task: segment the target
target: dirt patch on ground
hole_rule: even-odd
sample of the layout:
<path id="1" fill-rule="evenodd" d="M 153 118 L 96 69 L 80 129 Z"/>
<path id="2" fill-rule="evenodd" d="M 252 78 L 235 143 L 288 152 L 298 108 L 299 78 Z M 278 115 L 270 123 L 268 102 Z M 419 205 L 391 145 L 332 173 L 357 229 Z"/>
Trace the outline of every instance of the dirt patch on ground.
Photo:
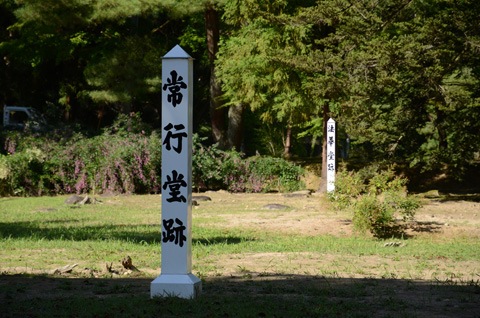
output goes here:
<path id="1" fill-rule="evenodd" d="M 414 225 L 417 225 L 413 229 L 417 235 L 441 236 L 445 238 L 462 236 L 475 237 L 480 237 L 480 197 L 475 196 L 471 196 L 471 200 L 458 199 L 429 199 L 423 207 L 417 212 Z M 468 199 L 468 196 L 463 196 L 463 198 Z"/>
<path id="2" fill-rule="evenodd" d="M 217 221 L 207 226 L 216 226 L 224 228 L 239 227 L 267 231 L 302 234 L 310 236 L 322 235 L 349 236 L 353 235 L 352 214 L 348 211 L 332 211 L 327 200 L 323 196 L 290 197 L 280 194 L 230 194 L 223 192 L 210 192 L 207 194 L 214 199 L 209 202 L 204 202 L 200 205 L 210 205 L 221 202 L 228 214 L 221 211 L 210 214 L 201 214 L 205 217 L 215 216 Z M 406 236 L 415 237 L 428 236 L 434 239 L 438 237 L 446 238 L 459 236 L 480 237 L 480 196 L 462 196 L 460 197 L 449 197 L 442 199 L 423 199 L 423 206 L 418 210 L 414 221 L 406 224 Z M 269 209 L 264 207 L 272 204 L 278 204 L 288 207 L 284 209 Z M 201 210 L 202 206 L 195 208 Z M 217 222 L 223 218 L 223 222 Z M 239 211 L 233 214 L 232 211 Z"/>
<path id="3" fill-rule="evenodd" d="M 353 299 L 377 306 L 376 314 L 382 316 L 381 311 L 382 302 L 392 302 L 400 308 L 409 308 L 405 312 L 421 317 L 475 317 L 480 315 L 480 291 L 479 287 L 480 269 L 478 262 L 469 260 L 447 259 L 433 259 L 419 264 L 411 259 L 387 258 L 376 255 L 365 255 L 357 256 L 315 252 L 283 253 L 240 253 L 212 257 L 209 261 L 214 269 L 204 274 L 205 293 L 214 297 L 216 293 L 239 293 L 292 297 L 317 297 L 324 295 L 341 302 Z M 323 196 L 287 196 L 280 194 L 231 194 L 220 191 L 204 193 L 213 201 L 202 201 L 194 209 L 194 218 L 202 218 L 202 227 L 243 228 L 249 230 L 308 236 L 328 235 L 334 237 L 350 237 L 354 235 L 350 211 L 332 211 Z M 73 293 L 76 297 L 97 298 L 132 294 L 148 296 L 152 276 L 156 274 L 154 270 L 141 269 L 142 274 L 112 275 L 114 279 L 102 277 L 92 278 L 77 270 L 69 274 L 50 276 L 32 268 L 3 268 L 0 277 L 0 287 L 7 302 L 12 295 L 21 299 L 60 298 Z M 454 197 L 425 199 L 425 204 L 417 213 L 415 221 L 407 224 L 406 236 L 438 240 L 449 238 L 467 237 L 477 242 L 480 237 L 480 203 L 477 196 Z M 277 204 L 282 209 L 268 209 L 268 204 Z M 312 295 L 305 295 L 306 288 L 312 288 Z M 210 218 L 216 219 L 209 223 Z"/>
<path id="4" fill-rule="evenodd" d="M 216 202 L 221 202 L 226 212 L 220 211 L 209 214 L 201 214 L 202 217 L 215 217 L 215 222 L 206 225 L 217 227 L 228 228 L 239 227 L 247 229 L 254 229 L 260 231 L 267 231 L 282 232 L 286 235 L 294 233 L 302 233 L 309 236 L 322 235 L 336 235 L 347 236 L 352 235 L 351 219 L 345 213 L 329 212 L 329 203 L 322 196 L 287 196 L 280 194 L 234 194 L 211 192 L 207 194 L 212 197 L 212 201 L 203 203 L 196 209 L 201 210 L 203 205 L 212 205 Z M 281 206 L 276 208 L 269 208 L 273 205 Z M 223 218 L 223 222 L 217 221 Z M 240 213 L 231 213 L 236 211 Z"/>
<path id="5" fill-rule="evenodd" d="M 465 282 L 480 280 L 480 268 L 477 261 L 467 261 L 442 257 L 435 257 L 420 264 L 414 259 L 390 258 L 374 255 L 364 255 L 356 257 L 324 253 L 242 253 L 211 258 L 211 263 L 214 268 L 208 275 L 239 276 L 248 277 L 258 275 L 289 274 L 352 278 L 394 278 L 414 280 Z M 215 222 L 202 224 L 203 226 L 223 228 L 241 228 L 259 231 L 309 236 L 329 235 L 335 237 L 348 237 L 355 235 L 349 211 L 333 211 L 324 197 L 312 196 L 297 198 L 287 197 L 280 194 L 245 194 L 239 195 L 213 192 L 207 194 L 212 197 L 212 201 L 203 203 L 195 209 L 202 218 L 215 218 Z M 422 208 L 417 212 L 415 220 L 404 223 L 405 231 L 401 234 L 407 239 L 406 243 L 392 241 L 393 246 L 388 248 L 401 248 L 403 244 L 408 244 L 408 239 L 417 238 L 432 240 L 445 240 L 464 237 L 478 242 L 480 235 L 480 204 L 475 196 L 469 196 L 429 199 L 424 199 Z M 216 211 L 209 214 L 200 213 L 206 206 L 214 204 L 221 201 L 225 211 Z M 287 208 L 275 210 L 264 208 L 273 203 Z M 390 242 L 379 241 L 379 246 Z"/>
<path id="6" fill-rule="evenodd" d="M 480 280 L 480 269 L 477 261 L 465 261 L 441 258 L 429 260 L 421 264 L 411 259 L 389 258 L 372 255 L 355 256 L 307 252 L 309 253 L 248 253 L 223 257 L 212 259 L 212 263 L 215 263 L 222 275 L 247 277 L 254 276 L 264 276 L 280 274 L 301 275 L 308 275 L 339 278 L 369 278 L 396 279 L 458 282 L 456 283 L 474 282 Z"/>

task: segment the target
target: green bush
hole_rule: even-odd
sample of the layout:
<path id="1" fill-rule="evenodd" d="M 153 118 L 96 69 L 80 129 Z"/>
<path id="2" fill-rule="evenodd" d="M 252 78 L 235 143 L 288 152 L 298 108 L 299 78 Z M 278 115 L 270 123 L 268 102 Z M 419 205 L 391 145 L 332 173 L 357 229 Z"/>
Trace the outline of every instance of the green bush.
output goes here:
<path id="1" fill-rule="evenodd" d="M 301 177 L 304 173 L 302 168 L 282 158 L 268 157 L 252 157 L 245 160 L 241 159 L 238 153 L 232 153 L 230 157 L 223 164 L 222 169 L 227 190 L 234 192 L 268 192 L 272 191 L 289 192 L 298 190 L 304 187 Z"/>
<path id="2" fill-rule="evenodd" d="M 100 135 L 88 138 L 85 134 L 55 132 L 41 136 L 20 132 L 9 132 L 0 136 L 4 143 L 4 155 L 0 155 L 0 195 L 21 195 L 26 196 L 47 194 L 90 193 L 114 192 L 119 193 L 160 193 L 161 157 L 162 142 L 157 132 L 147 133 L 138 121 L 138 116 L 134 116 L 130 119 L 122 115 L 115 124 L 107 129 Z M 233 192 L 292 191 L 303 187 L 300 178 L 303 169 L 281 158 L 260 157 L 242 159 L 240 153 L 233 151 L 220 151 L 216 145 L 204 146 L 199 136 L 193 135 L 192 164 L 193 187 L 198 190 L 213 189 L 226 189 Z"/>
<path id="3" fill-rule="evenodd" d="M 420 207 L 420 201 L 414 196 L 407 195 L 406 185 L 408 181 L 406 178 L 396 176 L 392 166 L 382 170 L 377 164 L 376 166 L 363 168 L 357 172 L 342 170 L 336 176 L 334 193 L 329 194 L 330 199 L 336 208 L 344 208 L 349 206 L 353 206 L 353 224 L 355 229 L 360 232 L 364 232 L 369 231 L 378 237 L 382 237 L 392 232 L 392 228 L 396 227 L 396 217 L 400 216 L 405 220 L 414 218 L 416 210 Z"/>
<path id="4" fill-rule="evenodd" d="M 158 193 L 160 189 L 160 182 L 161 152 L 161 140 L 157 133 L 147 134 L 143 132 L 129 131 L 131 127 L 139 130 L 138 126 L 120 117 L 120 123 L 116 123 L 113 127 L 105 130 L 103 134 L 90 138 L 80 133 L 72 134 L 55 131 L 42 136 L 28 134 L 21 132 L 10 132 L 3 137 L 7 154 L 1 159 L 2 171 L 6 170 L 0 179 L 0 185 L 1 195 L 31 195 L 73 193 L 104 192 L 108 191 L 124 193 Z M 71 138 L 64 138 L 65 134 Z M 123 126 L 128 124 L 130 128 Z"/>
<path id="5" fill-rule="evenodd" d="M 0 195 L 7 195 L 11 194 L 16 195 L 41 194 L 44 187 L 44 179 L 43 166 L 46 157 L 42 150 L 35 148 L 31 148 L 18 152 L 13 155 L 1 156 L 0 161 Z"/>
<path id="6" fill-rule="evenodd" d="M 226 160 L 232 155 L 219 149 L 217 144 L 210 146 L 205 146 L 201 143 L 208 138 L 201 138 L 196 134 L 194 133 L 192 143 L 192 170 L 193 188 L 199 190 L 197 191 L 208 189 L 214 190 L 222 188 L 224 179 L 222 165 L 224 165 Z"/>
<path id="7" fill-rule="evenodd" d="M 298 190 L 304 187 L 301 178 L 304 172 L 302 168 L 282 158 L 268 157 L 260 157 L 260 156 L 243 159 L 240 153 L 234 150 L 224 151 L 218 149 L 217 145 L 207 146 L 201 145 L 203 140 L 194 134 L 193 141 L 192 168 L 194 187 L 199 190 L 206 189 L 216 189 L 225 188 L 231 192 L 267 192 L 276 190 L 283 192 L 289 192 Z"/>
<path id="8" fill-rule="evenodd" d="M 263 187 L 262 192 L 268 192 L 276 190 L 282 192 L 290 192 L 299 190 L 305 186 L 300 179 L 304 173 L 302 168 L 282 158 L 272 157 L 253 157 L 248 159 L 249 165 L 248 173 L 251 178 L 261 180 Z"/>
<path id="9" fill-rule="evenodd" d="M 334 202 L 334 207 L 338 209 L 343 209 L 351 205 L 358 196 L 365 191 L 364 181 L 361 177 L 361 175 L 352 171 L 348 171 L 343 168 L 337 174 L 335 180 L 335 191 L 328 194 L 329 198 Z"/>
<path id="10" fill-rule="evenodd" d="M 391 228 L 395 221 L 393 209 L 389 209 L 387 205 L 383 204 L 376 196 L 370 193 L 368 193 L 359 197 L 354 207 L 353 226 L 360 232 L 364 232 L 369 231 L 376 236 L 382 236 Z"/>

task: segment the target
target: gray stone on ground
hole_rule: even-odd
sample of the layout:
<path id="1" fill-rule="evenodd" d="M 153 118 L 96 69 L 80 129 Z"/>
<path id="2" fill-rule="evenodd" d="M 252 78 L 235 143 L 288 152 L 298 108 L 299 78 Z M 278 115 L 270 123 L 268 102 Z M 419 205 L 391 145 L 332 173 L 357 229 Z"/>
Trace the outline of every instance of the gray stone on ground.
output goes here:
<path id="1" fill-rule="evenodd" d="M 50 271 L 50 274 L 58 274 L 71 273 L 74 268 L 79 265 L 77 264 L 70 264 L 72 265 L 67 265 L 63 267 L 55 269 L 56 270 Z"/>
<path id="2" fill-rule="evenodd" d="M 65 202 L 66 205 L 71 205 L 76 204 L 81 202 L 86 198 L 78 195 L 72 195 L 66 199 Z"/>
<path id="3" fill-rule="evenodd" d="M 302 190 L 300 191 L 296 191 L 291 193 L 283 194 L 283 196 L 288 198 L 301 197 L 306 197 L 310 196 L 311 192 L 310 190 Z"/>
<path id="4" fill-rule="evenodd" d="M 77 195 L 72 195 L 66 199 L 65 204 L 68 205 L 74 205 L 79 204 L 77 205 L 93 204 L 100 203 L 102 202 L 94 198 L 90 198 L 87 194 L 85 197 Z"/>
<path id="5" fill-rule="evenodd" d="M 206 196 L 198 195 L 200 196 L 193 196 L 192 199 L 198 202 L 199 201 L 211 201 L 212 199 L 210 197 Z"/>
<path id="6" fill-rule="evenodd" d="M 290 207 L 285 205 L 279 204 L 268 204 L 262 207 L 265 209 L 277 210 L 286 209 L 290 208 Z"/>

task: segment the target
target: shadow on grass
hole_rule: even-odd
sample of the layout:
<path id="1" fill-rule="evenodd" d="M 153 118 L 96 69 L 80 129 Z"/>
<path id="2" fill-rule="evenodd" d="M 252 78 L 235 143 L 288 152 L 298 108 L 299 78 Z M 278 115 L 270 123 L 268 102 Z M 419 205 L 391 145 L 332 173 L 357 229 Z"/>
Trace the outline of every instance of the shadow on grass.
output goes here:
<path id="1" fill-rule="evenodd" d="M 204 279 L 202 293 L 196 300 L 188 300 L 173 298 L 149 298 L 151 278 L 120 278 L 116 279 L 86 278 L 70 278 L 39 276 L 0 275 L 0 303 L 2 303 L 2 317 L 52 317 L 56 316 L 81 317 L 335 317 L 339 316 L 344 317 L 480 317 L 480 289 L 478 281 L 469 284 L 457 285 L 450 282 L 432 282 L 391 279 L 354 279 L 299 275 L 254 275 L 248 278 L 240 277 L 221 277 Z"/>
<path id="2" fill-rule="evenodd" d="M 64 226 L 45 227 L 45 225 L 37 222 L 16 222 L 4 223 L 0 222 L 0 238 L 9 238 L 13 239 L 24 238 L 43 240 L 70 240 L 75 241 L 98 240 L 121 240 L 134 243 L 161 244 L 161 240 L 162 230 L 160 225 L 147 225 L 141 224 L 137 225 L 133 224 L 125 225 L 121 224 L 113 225 L 85 226 L 64 227 Z M 193 244 L 211 245 L 220 244 L 238 244 L 243 242 L 256 240 L 254 238 L 233 236 L 228 234 L 220 236 L 214 236 L 207 239 L 205 238 L 192 239 Z"/>
<path id="3" fill-rule="evenodd" d="M 388 239 L 392 238 L 399 239 L 410 239 L 415 237 L 415 235 L 409 234 L 406 232 L 410 229 L 412 233 L 436 233 L 440 231 L 443 223 L 435 222 L 413 221 L 406 223 L 402 223 L 397 219 L 398 223 L 389 226 L 385 226 L 382 232 L 374 234 L 374 237 L 381 239 Z"/>
<path id="4" fill-rule="evenodd" d="M 439 199 L 436 199 L 440 202 L 462 201 L 475 202 L 480 202 L 480 194 L 476 193 L 478 194 L 468 194 L 448 195 L 441 195 Z"/>
<path id="5" fill-rule="evenodd" d="M 413 225 L 409 226 L 414 232 L 425 233 L 435 233 L 439 232 L 444 224 L 439 222 L 425 221 L 415 221 Z"/>

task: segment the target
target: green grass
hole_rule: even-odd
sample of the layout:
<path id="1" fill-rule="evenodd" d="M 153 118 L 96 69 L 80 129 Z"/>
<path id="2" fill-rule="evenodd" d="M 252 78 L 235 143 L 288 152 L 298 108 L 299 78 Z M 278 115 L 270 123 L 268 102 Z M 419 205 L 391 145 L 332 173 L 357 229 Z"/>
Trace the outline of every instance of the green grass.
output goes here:
<path id="1" fill-rule="evenodd" d="M 227 227 L 229 213 L 248 217 L 250 213 L 262 212 L 256 204 L 241 202 L 206 203 L 194 210 L 193 243 L 193 272 L 203 280 L 203 292 L 198 299 L 191 301 L 173 298 L 150 300 L 149 295 L 149 282 L 160 273 L 161 261 L 160 196 L 139 196 L 103 198 L 101 204 L 72 208 L 64 205 L 65 196 L 33 198 L 0 198 L 0 300 L 4 317 L 30 316 L 39 317 L 63 316 L 160 317 L 335 317 L 369 317 L 374 316 L 397 317 L 437 314 L 454 317 L 460 313 L 473 313 L 480 300 L 479 271 L 465 272 L 455 263 L 478 264 L 480 257 L 480 242 L 478 237 L 430 238 L 426 237 L 401 240 L 406 246 L 399 248 L 387 248 L 383 246 L 386 241 L 363 236 L 336 236 L 326 235 L 312 236 L 307 233 L 286 234 L 278 231 L 260 231 L 251 227 Z M 97 278 L 84 274 L 74 274 L 69 278 L 47 275 L 48 271 L 69 264 L 78 263 L 78 269 L 88 268 L 101 271 L 106 262 L 117 264 L 128 254 L 141 272 L 133 276 L 121 276 L 119 281 L 104 273 Z M 53 286 L 50 297 L 32 297 L 29 290 L 43 284 Z M 265 255 L 264 268 L 260 271 L 247 262 L 250 255 Z M 218 261 L 224 259 L 237 261 L 234 273 L 230 272 Z M 22 275 L 10 276 L 9 268 L 16 268 L 17 273 L 25 269 Z M 267 218 L 276 218 L 277 212 L 265 211 Z M 454 303 L 442 301 L 445 297 Z M 289 210 L 281 213 L 295 213 Z M 221 212 L 222 218 L 215 217 Z"/>

